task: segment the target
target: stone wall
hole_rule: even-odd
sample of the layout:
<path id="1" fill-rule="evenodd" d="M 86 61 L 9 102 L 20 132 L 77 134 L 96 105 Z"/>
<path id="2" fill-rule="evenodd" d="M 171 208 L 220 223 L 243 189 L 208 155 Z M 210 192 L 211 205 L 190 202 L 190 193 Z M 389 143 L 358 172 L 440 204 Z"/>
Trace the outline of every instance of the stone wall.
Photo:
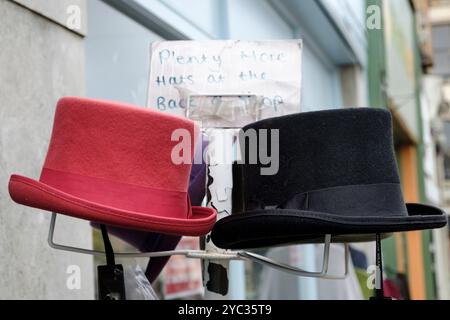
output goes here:
<path id="1" fill-rule="evenodd" d="M 61 96 L 74 95 L 79 96 L 84 94 L 85 80 L 84 35 L 85 26 L 77 32 L 70 30 L 64 26 L 64 17 L 67 13 L 59 0 L 43 1 L 18 1 L 0 0 L 0 201 L 0 299 L 94 299 L 94 267 L 92 257 L 50 249 L 46 240 L 51 213 L 18 205 L 10 199 L 7 186 L 9 177 L 13 172 L 38 179 L 48 145 L 56 102 Z M 92 232 L 87 222 L 66 218 L 58 219 L 56 237 L 58 241 L 88 248 L 92 247 Z M 66 284 L 68 277 L 67 271 L 70 265 L 79 266 L 81 273 L 81 289 L 69 290 Z M 80 8 L 85 9 L 85 0 L 74 1 L 70 3 L 80 4 Z M 55 10 L 48 2 L 57 3 L 61 10 Z"/>

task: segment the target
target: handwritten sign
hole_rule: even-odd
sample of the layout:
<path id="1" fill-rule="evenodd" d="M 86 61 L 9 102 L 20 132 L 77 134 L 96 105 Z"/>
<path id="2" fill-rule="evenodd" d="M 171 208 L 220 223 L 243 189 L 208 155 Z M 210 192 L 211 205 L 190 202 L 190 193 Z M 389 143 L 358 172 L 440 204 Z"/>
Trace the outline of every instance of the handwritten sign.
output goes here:
<path id="1" fill-rule="evenodd" d="M 301 79 L 301 68 L 302 40 L 266 41 L 216 41 L 165 41 L 152 43 L 148 97 L 147 105 L 152 108 L 186 117 L 186 107 L 195 105 L 195 97 L 204 96 L 210 97 L 212 106 L 217 105 L 217 97 L 224 96 L 243 96 L 245 100 L 250 96 L 257 96 L 260 103 L 260 118 L 283 115 L 300 111 Z"/>

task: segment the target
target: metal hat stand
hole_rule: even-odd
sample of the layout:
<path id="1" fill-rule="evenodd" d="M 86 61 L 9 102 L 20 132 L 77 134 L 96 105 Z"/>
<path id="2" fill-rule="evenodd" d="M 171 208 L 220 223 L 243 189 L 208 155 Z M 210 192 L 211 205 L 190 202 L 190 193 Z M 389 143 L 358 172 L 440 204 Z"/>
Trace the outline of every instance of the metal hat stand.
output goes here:
<path id="1" fill-rule="evenodd" d="M 211 252 L 204 250 L 178 250 L 154 252 L 114 252 L 110 246 L 109 240 L 105 240 L 105 229 L 102 230 L 103 237 L 105 244 L 105 251 L 85 249 L 56 243 L 54 240 L 54 235 L 57 213 L 52 213 L 48 236 L 48 243 L 51 248 L 65 251 L 96 256 L 106 256 L 108 261 L 108 270 L 115 275 L 121 272 L 120 265 L 115 265 L 114 259 L 110 262 L 111 257 L 132 258 L 142 258 L 144 257 L 151 258 L 173 256 L 178 255 L 193 259 L 209 260 L 216 261 L 230 261 L 235 260 L 255 262 L 296 276 L 336 280 L 341 279 L 345 279 L 348 274 L 349 245 L 345 243 L 345 270 L 343 275 L 332 275 L 328 273 L 331 239 L 331 235 L 326 235 L 325 238 L 322 265 L 319 271 L 309 271 L 282 263 L 266 257 L 247 251 L 226 251 L 225 253 Z M 125 298 L 125 294 L 122 286 L 123 278 L 117 283 L 114 276 L 112 281 L 109 277 L 105 281 L 110 284 L 110 288 L 118 288 L 119 292 L 108 290 L 99 293 L 99 299 L 117 300 Z"/>
<path id="2" fill-rule="evenodd" d="M 245 260 L 258 263 L 296 276 L 334 280 L 338 280 L 345 279 L 349 271 L 348 265 L 349 261 L 349 245 L 345 243 L 345 270 L 343 275 L 330 275 L 328 272 L 330 248 L 332 236 L 327 234 L 324 239 L 324 247 L 322 263 L 320 271 L 309 271 L 282 263 L 266 257 L 247 251 L 228 251 L 224 253 L 209 252 L 204 250 L 180 250 L 153 252 L 113 252 L 109 245 L 109 241 L 105 242 L 106 251 L 93 250 L 75 247 L 59 244 L 54 242 L 54 232 L 56 224 L 57 213 L 52 213 L 48 236 L 48 244 L 53 249 L 71 252 L 96 256 L 109 256 L 125 258 L 140 258 L 145 257 L 149 258 L 173 256 L 178 255 L 193 259 L 214 260 L 223 260 L 227 261 L 236 260 Z M 392 298 L 384 296 L 383 279 L 382 253 L 381 250 L 381 237 L 378 233 L 376 236 L 376 263 L 377 267 L 375 296 L 370 300 L 392 300 Z M 102 300 L 106 297 L 114 296 L 114 293 L 108 293 L 105 295 L 100 294 Z M 105 233 L 106 229 L 102 227 L 102 233 L 105 241 Z M 107 265 L 111 265 L 109 261 Z"/>
<path id="3" fill-rule="evenodd" d="M 54 249 L 96 256 L 107 256 L 108 266 L 99 266 L 99 276 L 104 276 L 106 271 L 106 283 L 99 279 L 99 285 L 100 289 L 106 286 L 100 293 L 99 299 L 125 299 L 125 293 L 123 290 L 123 279 L 117 279 L 117 275 L 123 276 L 123 269 L 121 274 L 121 265 L 115 265 L 114 257 L 129 258 L 140 258 L 144 257 L 151 258 L 173 256 L 178 255 L 193 259 L 200 259 L 205 262 L 204 267 L 212 261 L 222 263 L 227 266 L 230 261 L 234 260 L 254 262 L 284 272 L 297 276 L 305 277 L 337 280 L 346 278 L 349 271 L 348 265 L 349 257 L 349 245 L 345 243 L 345 265 L 344 274 L 340 275 L 334 275 L 329 273 L 329 264 L 330 250 L 332 239 L 332 235 L 324 235 L 324 246 L 322 264 L 318 271 L 309 271 L 274 260 L 258 254 L 247 251 L 237 251 L 223 250 L 216 247 L 212 243 L 207 241 L 205 246 L 205 250 L 178 250 L 155 252 L 114 252 L 110 243 L 107 232 L 106 227 L 102 225 L 102 234 L 105 247 L 105 251 L 92 250 L 59 244 L 54 241 L 54 235 L 56 224 L 57 213 L 52 213 L 48 235 L 48 243 L 50 247 Z M 191 98 L 196 97 L 214 97 L 214 95 L 189 95 L 187 111 L 192 111 L 190 107 Z M 256 98 L 256 96 L 244 95 L 250 98 Z M 220 288 L 215 290 L 220 294 Z M 234 97 L 237 95 L 229 95 L 228 97 Z"/>
<path id="4" fill-rule="evenodd" d="M 193 259 L 212 260 L 243 260 L 252 261 L 258 263 L 298 276 L 318 278 L 329 279 L 344 279 L 348 274 L 348 267 L 349 247 L 347 243 L 345 246 L 345 271 L 343 275 L 332 275 L 328 274 L 329 257 L 330 253 L 331 235 L 326 235 L 324 243 L 323 261 L 320 271 L 308 271 L 273 260 L 257 254 L 245 251 L 228 251 L 225 253 L 220 253 L 208 252 L 204 250 L 178 250 L 154 252 L 114 252 L 114 257 L 127 258 L 151 258 L 173 256 L 178 255 Z M 96 256 L 105 256 L 107 252 L 99 250 L 92 250 L 59 244 L 54 241 L 54 232 L 56 225 L 56 221 L 57 213 L 52 213 L 51 218 L 48 236 L 48 243 L 51 248 L 59 250 Z"/>

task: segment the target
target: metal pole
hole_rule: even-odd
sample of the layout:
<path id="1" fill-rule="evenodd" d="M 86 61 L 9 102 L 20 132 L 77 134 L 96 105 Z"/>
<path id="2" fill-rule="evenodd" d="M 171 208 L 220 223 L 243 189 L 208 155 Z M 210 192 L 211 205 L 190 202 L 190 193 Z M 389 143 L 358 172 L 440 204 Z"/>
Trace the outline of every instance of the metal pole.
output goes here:
<path id="1" fill-rule="evenodd" d="M 370 299 L 373 300 L 391 300 L 391 298 L 387 297 L 384 296 L 383 270 L 382 251 L 381 235 L 380 234 L 376 234 L 376 281 L 375 296 Z"/>

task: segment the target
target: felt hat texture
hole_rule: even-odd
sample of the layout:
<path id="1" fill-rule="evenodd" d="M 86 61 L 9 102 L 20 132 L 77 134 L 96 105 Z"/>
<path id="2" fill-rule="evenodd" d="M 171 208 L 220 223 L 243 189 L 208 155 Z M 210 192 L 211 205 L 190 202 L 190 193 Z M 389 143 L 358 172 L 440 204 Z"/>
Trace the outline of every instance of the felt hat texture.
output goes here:
<path id="1" fill-rule="evenodd" d="M 385 235 L 394 232 L 438 228 L 447 225 L 447 215 L 441 209 L 431 206 L 404 202 L 394 150 L 392 120 L 391 114 L 386 110 L 370 108 L 352 108 L 295 114 L 263 120 L 244 127 L 242 132 L 267 130 L 269 138 L 273 130 L 279 130 L 279 171 L 274 175 L 261 175 L 261 169 L 267 166 L 258 161 L 252 164 L 249 158 L 249 140 L 241 144 L 242 151 L 246 151 L 245 162 L 234 166 L 233 181 L 233 214 L 217 222 L 210 237 L 218 247 L 229 249 L 247 249 L 299 243 L 313 243 L 323 240 L 324 235 L 331 234 L 334 242 L 348 242 L 371 241 L 376 233 Z M 261 135 L 257 134 L 257 149 L 260 149 Z M 269 152 L 275 149 L 270 144 L 266 147 Z"/>
<path id="2" fill-rule="evenodd" d="M 194 155 L 195 141 L 199 131 L 192 121 L 160 112 L 115 102 L 72 97 L 60 99 L 57 105 L 51 139 L 45 162 L 39 180 L 12 174 L 9 184 L 10 197 L 17 203 L 108 225 L 174 235 L 200 236 L 209 232 L 216 220 L 216 211 L 211 208 L 192 206 L 188 195 L 189 180 L 192 164 L 188 163 L 178 164 L 172 160 L 172 153 L 181 140 L 173 141 L 172 135 L 175 130 L 182 130 L 189 133 L 191 160 Z"/>
<path id="3" fill-rule="evenodd" d="M 108 226 L 108 233 L 124 241 L 142 252 L 149 252 L 170 251 L 175 249 L 181 239 L 181 236 L 164 234 L 154 232 L 126 229 L 118 227 Z M 193 163 L 190 175 L 188 194 L 191 200 L 192 205 L 197 206 L 201 205 L 206 194 L 206 163 Z M 170 257 L 158 257 L 150 258 L 145 271 L 146 276 L 150 283 L 156 280 L 159 275 L 168 261 Z M 206 137 L 202 133 L 202 138 L 197 142 L 196 151 L 196 156 L 202 155 L 208 144 Z M 96 223 L 90 222 L 95 228 L 101 227 Z"/>

